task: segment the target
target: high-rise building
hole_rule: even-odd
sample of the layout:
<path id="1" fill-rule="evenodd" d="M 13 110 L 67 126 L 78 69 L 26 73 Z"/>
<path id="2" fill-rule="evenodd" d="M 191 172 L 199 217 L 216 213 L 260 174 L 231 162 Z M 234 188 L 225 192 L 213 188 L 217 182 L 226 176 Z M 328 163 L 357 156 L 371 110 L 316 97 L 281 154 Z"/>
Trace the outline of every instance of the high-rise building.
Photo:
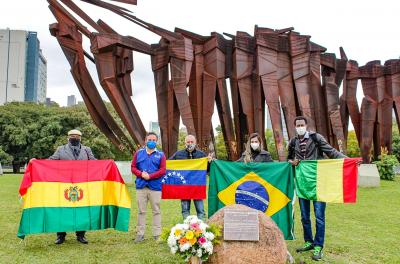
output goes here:
<path id="1" fill-rule="evenodd" d="M 159 123 L 157 122 L 150 121 L 149 126 L 149 132 L 153 132 L 157 134 L 158 138 L 158 144 L 161 144 L 161 135 Z"/>
<path id="2" fill-rule="evenodd" d="M 67 101 L 67 105 L 68 107 L 73 106 L 77 104 L 76 100 L 76 96 L 74 95 L 70 95 L 69 97 L 68 95 Z"/>
<path id="3" fill-rule="evenodd" d="M 37 37 L 37 33 L 20 30 L 0 29 L 0 61 L 0 105 L 13 101 L 28 101 L 45 103 L 46 99 L 47 83 L 47 62 L 40 49 L 40 43 Z"/>

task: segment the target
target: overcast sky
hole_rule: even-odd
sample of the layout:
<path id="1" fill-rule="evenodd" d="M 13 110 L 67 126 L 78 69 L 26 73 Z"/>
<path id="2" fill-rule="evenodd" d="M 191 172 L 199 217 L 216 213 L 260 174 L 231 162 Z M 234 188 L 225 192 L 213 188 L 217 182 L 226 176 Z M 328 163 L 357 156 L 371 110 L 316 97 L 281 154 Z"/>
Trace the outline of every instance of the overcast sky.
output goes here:
<path id="1" fill-rule="evenodd" d="M 399 1 L 353 1 L 349 0 L 323 1 L 289 1 L 285 0 L 269 1 L 203 0 L 199 1 L 157 0 L 138 0 L 138 6 L 127 6 L 139 18 L 172 31 L 177 26 L 204 35 L 209 35 L 211 31 L 234 33 L 239 30 L 253 34 L 255 24 L 260 26 L 279 29 L 292 26 L 302 34 L 312 36 L 311 40 L 327 48 L 328 52 L 339 54 L 339 47 L 343 46 L 349 58 L 357 60 L 360 66 L 371 60 L 386 60 L 400 57 Z M 56 22 L 48 8 L 47 0 L 2 0 L 0 11 L 0 28 L 20 29 L 38 32 L 42 50 L 47 60 L 48 84 L 47 96 L 61 105 L 66 105 L 68 95 L 74 94 L 82 101 L 81 97 L 69 72 L 70 68 L 55 38 L 50 35 L 47 25 Z M 134 58 L 133 86 L 134 92 L 133 100 L 147 129 L 150 120 L 157 120 L 156 104 L 153 77 L 149 56 L 135 53 Z M 122 34 L 136 37 L 150 44 L 158 42 L 159 37 L 114 14 L 79 1 L 75 1 L 95 20 L 101 18 Z M 94 80 L 98 83 L 93 64 L 87 62 Z M 362 97 L 361 87 L 359 87 L 359 97 Z M 84 47 L 89 50 L 87 40 Z M 97 85 L 103 96 L 102 88 Z"/>

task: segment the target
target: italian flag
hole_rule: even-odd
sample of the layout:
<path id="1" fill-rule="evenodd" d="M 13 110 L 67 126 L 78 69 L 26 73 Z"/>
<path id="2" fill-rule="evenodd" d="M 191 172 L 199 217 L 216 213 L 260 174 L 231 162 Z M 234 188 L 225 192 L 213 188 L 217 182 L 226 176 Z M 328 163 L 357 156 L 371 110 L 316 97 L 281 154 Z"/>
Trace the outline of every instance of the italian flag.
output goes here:
<path id="1" fill-rule="evenodd" d="M 31 234 L 54 232 L 83 231 L 112 228 L 122 231 L 128 231 L 131 203 L 130 194 L 113 160 L 84 160 L 80 161 L 62 160 L 33 160 L 29 164 L 23 178 L 19 191 L 23 201 L 23 207 L 20 224 L 17 236 L 23 239 L 26 235 Z"/>
<path id="2" fill-rule="evenodd" d="M 358 168 L 357 163 L 360 158 L 346 158 L 344 159 L 310 160 L 301 161 L 295 170 L 295 176 L 297 195 L 301 198 L 315 201 L 319 201 L 331 203 L 356 203 L 357 184 Z"/>

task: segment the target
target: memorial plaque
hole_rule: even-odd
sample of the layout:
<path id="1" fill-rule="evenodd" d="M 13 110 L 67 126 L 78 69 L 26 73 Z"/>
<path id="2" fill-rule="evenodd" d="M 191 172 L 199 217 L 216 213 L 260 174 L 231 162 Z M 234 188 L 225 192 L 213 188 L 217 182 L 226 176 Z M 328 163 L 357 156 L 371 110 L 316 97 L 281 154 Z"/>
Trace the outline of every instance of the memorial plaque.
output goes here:
<path id="1" fill-rule="evenodd" d="M 251 211 L 233 210 L 224 210 L 224 240 L 243 241 L 259 241 L 259 223 L 258 212 Z"/>

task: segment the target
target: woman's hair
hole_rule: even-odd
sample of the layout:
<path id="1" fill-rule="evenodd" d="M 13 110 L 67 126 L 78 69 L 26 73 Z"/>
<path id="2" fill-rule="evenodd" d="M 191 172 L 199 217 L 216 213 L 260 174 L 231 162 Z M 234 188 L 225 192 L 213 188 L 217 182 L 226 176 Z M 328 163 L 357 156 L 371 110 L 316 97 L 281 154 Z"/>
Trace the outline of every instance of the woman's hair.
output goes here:
<path id="1" fill-rule="evenodd" d="M 245 163 L 253 161 L 252 152 L 253 151 L 251 147 L 251 139 L 252 139 L 256 137 L 260 143 L 259 149 L 260 151 L 264 149 L 263 145 L 263 141 L 258 133 L 251 133 L 246 144 L 245 153 L 244 151 L 245 156 L 244 157 L 244 161 Z"/>

